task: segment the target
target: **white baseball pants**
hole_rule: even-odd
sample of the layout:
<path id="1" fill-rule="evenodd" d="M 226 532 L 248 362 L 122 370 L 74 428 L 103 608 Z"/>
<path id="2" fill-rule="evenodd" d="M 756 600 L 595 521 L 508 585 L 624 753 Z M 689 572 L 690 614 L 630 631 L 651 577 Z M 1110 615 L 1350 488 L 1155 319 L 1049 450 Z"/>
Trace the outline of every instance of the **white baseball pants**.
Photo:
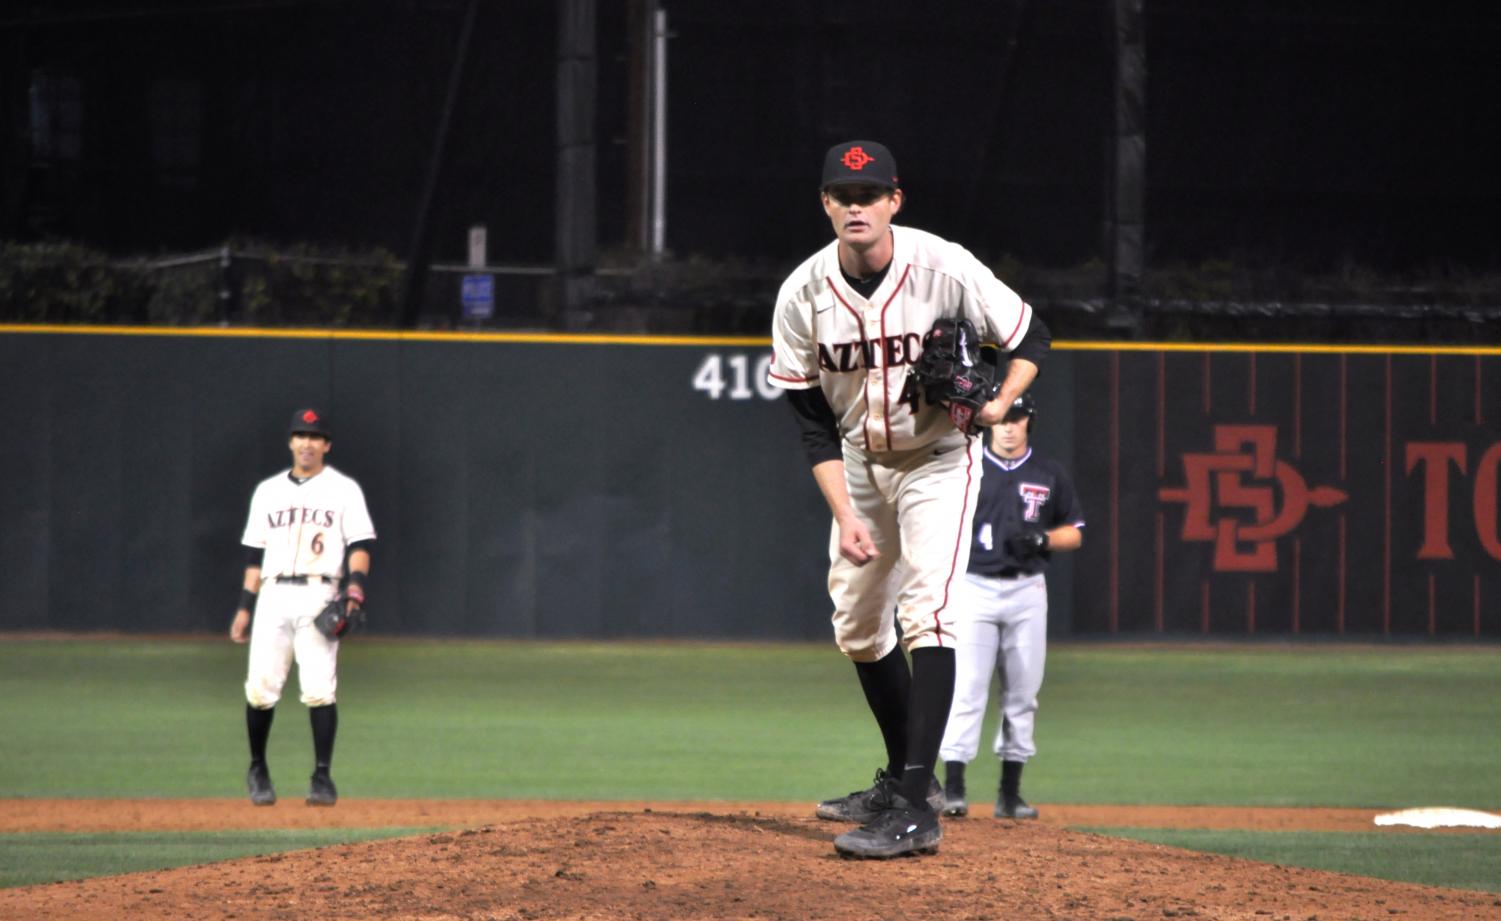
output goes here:
<path id="1" fill-rule="evenodd" d="M 957 625 L 956 674 L 954 697 L 940 750 L 940 761 L 968 762 L 976 758 L 992 673 L 999 674 L 1001 715 L 993 749 L 1001 761 L 1027 762 L 1036 752 L 1033 733 L 1038 693 L 1043 682 L 1047 633 L 1047 597 L 1045 577 L 1040 574 L 1007 579 L 965 574 L 963 612 Z"/>
<path id="2" fill-rule="evenodd" d="M 835 609 L 832 617 L 836 642 L 843 653 L 856 662 L 878 661 L 894 649 L 898 641 L 895 623 L 901 621 L 901 641 L 906 649 L 954 645 L 953 622 L 960 609 L 958 595 L 968 557 L 974 511 L 980 484 L 980 442 L 955 433 L 953 437 L 912 451 L 869 454 L 844 444 L 845 478 L 854 509 L 870 531 L 880 556 L 860 567 L 840 556 L 838 524 L 831 527 L 829 590 Z"/>
<path id="3" fill-rule="evenodd" d="M 301 701 L 311 708 L 336 703 L 338 640 L 329 640 L 313 624 L 314 618 L 337 592 L 337 586 L 314 579 L 307 584 L 281 583 L 269 580 L 263 583 L 252 621 L 247 679 L 245 683 L 246 700 L 257 709 L 268 709 L 279 701 L 293 661 L 297 663 Z"/>

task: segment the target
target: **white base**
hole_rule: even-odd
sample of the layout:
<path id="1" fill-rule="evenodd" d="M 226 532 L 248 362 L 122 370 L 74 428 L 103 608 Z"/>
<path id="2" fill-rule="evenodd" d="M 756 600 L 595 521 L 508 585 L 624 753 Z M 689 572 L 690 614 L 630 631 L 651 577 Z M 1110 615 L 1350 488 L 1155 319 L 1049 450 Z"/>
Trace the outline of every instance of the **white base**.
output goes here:
<path id="1" fill-rule="evenodd" d="M 1377 826 L 1405 825 L 1423 828 L 1456 827 L 1472 827 L 1501 829 L 1501 816 L 1475 810 L 1440 807 L 1408 809 L 1376 816 L 1374 821 Z"/>

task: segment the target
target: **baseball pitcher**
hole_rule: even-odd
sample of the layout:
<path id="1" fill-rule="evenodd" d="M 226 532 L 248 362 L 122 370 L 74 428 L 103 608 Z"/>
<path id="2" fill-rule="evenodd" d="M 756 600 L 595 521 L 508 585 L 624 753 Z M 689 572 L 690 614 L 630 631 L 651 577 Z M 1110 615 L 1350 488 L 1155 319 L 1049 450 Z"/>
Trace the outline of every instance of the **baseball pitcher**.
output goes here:
<path id="1" fill-rule="evenodd" d="M 852 662 L 884 741 L 888 761 L 872 787 L 818 804 L 818 816 L 862 825 L 836 838 L 835 849 L 845 856 L 881 858 L 937 850 L 942 792 L 932 774 L 953 691 L 955 591 L 963 570 L 979 478 L 979 445 L 968 436 L 975 426 L 994 424 L 1031 383 L 1051 343 L 1046 327 L 1025 302 L 964 248 L 926 232 L 892 224 L 905 199 L 894 159 L 884 144 L 851 140 L 826 153 L 819 199 L 836 238 L 793 271 L 779 290 L 773 323 L 774 353 L 768 380 L 788 392 L 815 480 L 832 514 L 828 582 L 836 644 Z M 914 386 L 907 374 L 928 347 L 941 345 L 948 357 L 935 365 L 955 380 L 947 386 Z M 999 385 L 973 372 L 978 341 L 960 342 L 964 337 L 989 341 L 1011 356 Z"/>

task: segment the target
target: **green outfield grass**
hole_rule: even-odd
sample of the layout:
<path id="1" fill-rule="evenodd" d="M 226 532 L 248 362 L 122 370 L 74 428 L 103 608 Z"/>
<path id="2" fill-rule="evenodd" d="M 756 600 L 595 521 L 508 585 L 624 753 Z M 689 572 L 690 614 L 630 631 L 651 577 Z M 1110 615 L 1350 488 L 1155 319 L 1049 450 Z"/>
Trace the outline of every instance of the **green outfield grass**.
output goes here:
<path id="1" fill-rule="evenodd" d="M 1195 829 L 1173 830 L 1126 828 L 1093 828 L 1085 830 L 1176 847 L 1292 866 L 1321 869 L 1437 886 L 1501 892 L 1501 852 L 1496 833 L 1381 833 L 1365 834 L 1312 832 L 1246 832 Z"/>
<path id="2" fill-rule="evenodd" d="M 410 828 L 385 828 L 379 829 L 261 830 L 220 831 L 189 834 L 160 832 L 98 833 L 45 833 L 0 835 L 6 855 L 0 862 L 0 888 L 194 865 L 277 852 L 414 834 L 432 829 Z"/>
<path id="3" fill-rule="evenodd" d="M 364 636 L 346 644 L 341 656 L 340 724 L 334 774 L 345 797 L 811 800 L 863 786 L 884 758 L 851 667 L 830 646 L 393 640 Z M 1501 647 L 1286 645 L 1144 647 L 1106 644 L 1058 644 L 1051 650 L 1038 725 L 1039 755 L 1028 768 L 1024 790 L 1033 802 L 1386 807 L 1444 806 L 1501 810 Z M 241 689 L 245 649 L 219 640 L 4 640 L 0 647 L 0 797 L 240 797 L 246 760 Z M 293 681 L 273 728 L 269 760 L 280 787 L 298 792 L 311 766 L 310 733 Z M 0 836 L 0 878 L 12 884 L 120 871 L 108 864 L 42 867 L 19 877 L 14 870 L 45 836 Z M 971 791 L 990 789 L 998 776 L 994 759 L 984 754 L 971 768 Z M 1501 835 L 1481 836 L 1475 846 L 1501 867 Z M 1446 885 L 1475 885 L 1463 872 Z M 1381 877 L 1391 873 L 1328 865 Z M 1341 849 L 1359 863 L 1363 848 Z"/>

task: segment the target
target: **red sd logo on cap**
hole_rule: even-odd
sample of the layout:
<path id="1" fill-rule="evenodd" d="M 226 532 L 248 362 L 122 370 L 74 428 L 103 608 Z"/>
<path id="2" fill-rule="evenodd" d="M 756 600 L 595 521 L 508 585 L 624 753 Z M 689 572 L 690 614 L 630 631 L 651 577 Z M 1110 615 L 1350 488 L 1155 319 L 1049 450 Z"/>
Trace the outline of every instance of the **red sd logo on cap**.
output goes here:
<path id="1" fill-rule="evenodd" d="M 875 159 L 865 152 L 861 146 L 855 146 L 847 150 L 841 159 L 842 164 L 853 170 L 860 171 Z"/>
<path id="2" fill-rule="evenodd" d="M 319 418 L 316 412 L 312 410 L 308 410 L 303 413 L 302 418 L 304 422 L 311 423 L 315 423 L 319 421 Z"/>

